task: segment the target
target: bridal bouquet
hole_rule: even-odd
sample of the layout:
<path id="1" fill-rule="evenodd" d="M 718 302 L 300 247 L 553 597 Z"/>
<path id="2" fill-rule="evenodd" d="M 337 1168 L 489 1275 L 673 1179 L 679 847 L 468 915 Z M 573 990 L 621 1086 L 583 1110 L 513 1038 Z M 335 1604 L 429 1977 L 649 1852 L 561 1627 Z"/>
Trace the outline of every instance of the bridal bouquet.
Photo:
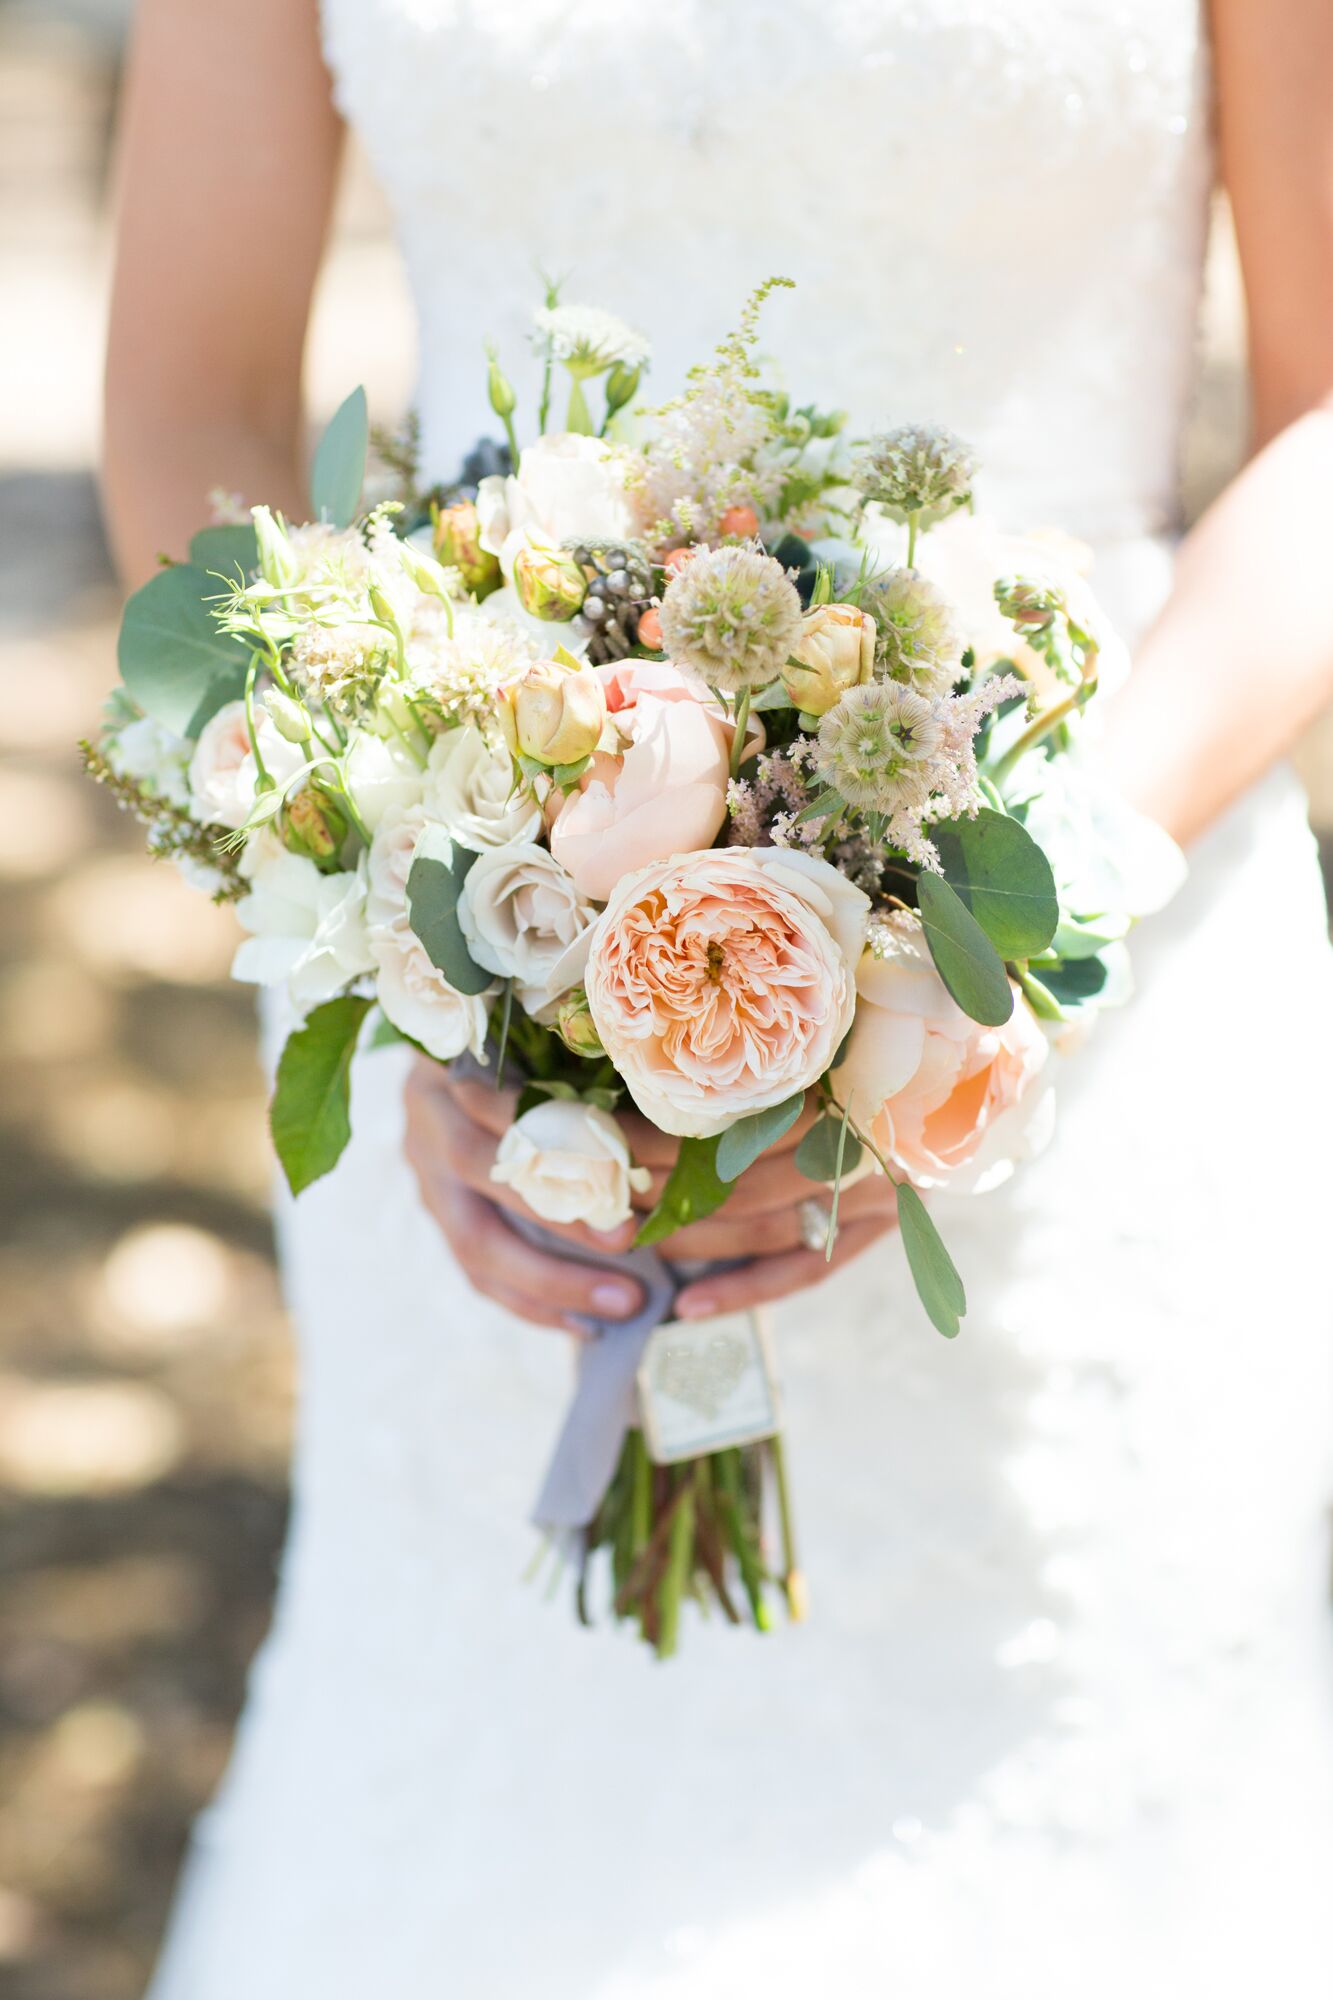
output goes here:
<path id="1" fill-rule="evenodd" d="M 964 1287 L 919 1190 L 986 1190 L 1040 1145 L 1050 1125 L 1053 1052 L 1128 987 L 1124 934 L 1171 886 L 1171 854 L 1095 785 L 1076 754 L 1088 704 L 1125 663 L 1067 542 L 1007 536 L 972 511 L 973 455 L 947 431 L 909 426 L 851 441 L 841 418 L 769 389 L 753 356 L 761 289 L 732 336 L 665 407 L 634 413 L 648 345 L 611 314 L 549 300 L 536 319 L 542 384 L 536 433 L 519 441 L 514 390 L 492 355 L 488 391 L 508 444 L 483 448 L 471 483 L 362 511 L 368 424 L 359 390 L 336 415 L 313 461 L 310 523 L 291 525 L 260 505 L 207 528 L 127 604 L 119 643 L 122 678 L 90 768 L 148 823 L 150 845 L 235 909 L 245 930 L 236 976 L 285 986 L 298 1021 L 279 1062 L 271 1118 L 275 1147 L 294 1192 L 331 1170 L 350 1135 L 352 1054 L 394 1041 L 518 1086 L 517 1111 L 492 1168 L 541 1223 L 623 1224 L 647 1186 L 614 1113 L 628 1102 L 679 1143 L 674 1169 L 637 1235 L 648 1311 L 592 1341 L 537 1517 L 579 1547 L 581 1609 L 594 1552 L 608 1552 L 613 1608 L 668 1653 L 688 1594 L 765 1626 L 774 1581 L 799 1616 L 803 1597 L 765 1345 L 749 1327 L 672 1324 L 672 1232 L 720 1207 L 758 1156 L 807 1116 L 795 1163 L 812 1184 L 805 1224 L 832 1253 L 842 1188 L 863 1172 L 894 1182 L 902 1247 L 928 1320 L 952 1337 L 965 1310 Z M 765 1485 L 782 1531 L 769 1542 Z"/>

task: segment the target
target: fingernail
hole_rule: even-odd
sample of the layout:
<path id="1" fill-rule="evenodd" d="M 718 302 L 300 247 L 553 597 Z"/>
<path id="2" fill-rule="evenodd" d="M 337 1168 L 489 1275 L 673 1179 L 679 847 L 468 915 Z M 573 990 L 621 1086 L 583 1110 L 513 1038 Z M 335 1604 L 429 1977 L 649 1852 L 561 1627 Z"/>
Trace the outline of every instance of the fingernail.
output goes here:
<path id="1" fill-rule="evenodd" d="M 639 1300 L 637 1292 L 622 1283 L 603 1283 L 594 1286 L 590 1300 L 597 1311 L 616 1315 L 623 1315 L 631 1312 Z"/>
<path id="2" fill-rule="evenodd" d="M 707 1297 L 699 1297 L 688 1293 L 677 1299 L 675 1310 L 680 1317 L 687 1319 L 697 1319 L 711 1316 L 716 1310 L 715 1301 Z"/>

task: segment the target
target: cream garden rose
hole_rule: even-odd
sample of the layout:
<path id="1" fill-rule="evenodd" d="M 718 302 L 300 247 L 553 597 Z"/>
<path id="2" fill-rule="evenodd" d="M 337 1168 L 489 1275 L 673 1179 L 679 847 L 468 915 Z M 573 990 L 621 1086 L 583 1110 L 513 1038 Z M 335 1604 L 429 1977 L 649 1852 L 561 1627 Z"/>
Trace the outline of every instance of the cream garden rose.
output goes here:
<path id="1" fill-rule="evenodd" d="M 513 687 L 499 713 L 500 723 L 517 754 L 549 767 L 576 763 L 596 750 L 606 721 L 606 701 L 601 681 L 593 668 L 582 664 L 566 665 L 557 660 L 540 660 L 528 668 Z"/>
<path id="2" fill-rule="evenodd" d="M 681 1136 L 708 1136 L 809 1086 L 826 1070 L 852 1022 L 856 999 L 854 972 L 864 943 L 870 900 L 828 863 L 793 850 L 732 848 L 674 857 L 639 870 L 620 883 L 589 937 L 584 982 L 597 1033 L 641 1111 L 664 1131 Z"/>
<path id="3" fill-rule="evenodd" d="M 992 1028 L 973 1022 L 953 1001 L 934 967 L 919 919 L 912 912 L 898 912 L 874 925 L 872 943 L 857 965 L 858 1008 L 847 1056 L 832 1078 L 836 1095 L 889 1160 L 915 1184 L 974 1191 L 996 1186 L 1012 1173 L 1015 1162 L 1037 1152 L 1050 1136 L 1055 1100 L 1042 1075 L 1050 1049 L 1041 1028 L 1018 993 L 1009 1022 Z"/>
<path id="4" fill-rule="evenodd" d="M 652 1179 L 648 1171 L 634 1166 L 622 1131 L 615 1118 L 594 1106 L 553 1098 L 528 1110 L 506 1131 L 499 1144 L 490 1179 L 511 1188 L 539 1218 L 558 1223 L 580 1222 L 597 1231 L 611 1231 L 631 1217 L 631 1192 L 646 1192 Z"/>
<path id="5" fill-rule="evenodd" d="M 446 1061 L 467 1051 L 483 1060 L 488 1014 L 487 996 L 465 996 L 452 987 L 432 962 L 405 920 L 370 927 L 369 944 L 376 976 L 376 996 L 389 1022 L 439 1060 Z"/>
<path id="6" fill-rule="evenodd" d="M 242 864 L 251 891 L 235 905 L 237 918 L 251 934 L 238 948 L 232 966 L 233 977 L 251 984 L 285 985 L 294 1006 L 300 1014 L 336 995 L 373 965 L 365 918 L 366 874 L 364 863 L 353 872 L 322 873 L 312 861 L 287 851 L 272 829 L 264 828 L 250 838 Z"/>
<path id="7" fill-rule="evenodd" d="M 561 966 L 596 914 L 592 904 L 580 894 L 568 873 L 546 849 L 530 841 L 480 854 L 469 870 L 458 903 L 458 918 L 474 961 L 483 968 L 516 982 L 516 996 L 526 1011 L 540 1020 L 576 981 L 576 977 L 561 978 Z"/>
<path id="8" fill-rule="evenodd" d="M 515 787 L 513 760 L 504 743 L 494 742 L 473 723 L 445 731 L 433 745 L 428 761 L 427 798 L 434 814 L 458 840 L 478 851 L 536 839 L 541 825 L 541 813 L 528 792 Z"/>
<path id="9" fill-rule="evenodd" d="M 235 830 L 245 824 L 256 799 L 257 770 L 243 700 L 223 704 L 202 728 L 191 757 L 188 776 L 194 809 L 199 819 Z M 306 762 L 302 750 L 282 737 L 267 714 L 257 721 L 256 737 L 266 770 L 280 787 L 290 781 Z"/>
<path id="10" fill-rule="evenodd" d="M 507 581 L 511 579 L 515 554 L 531 540 L 557 545 L 573 541 L 623 542 L 635 533 L 634 513 L 626 490 L 625 459 L 619 451 L 599 438 L 571 433 L 544 435 L 523 449 L 516 475 L 491 475 L 481 480 L 476 503 L 481 546 L 498 556 Z"/>

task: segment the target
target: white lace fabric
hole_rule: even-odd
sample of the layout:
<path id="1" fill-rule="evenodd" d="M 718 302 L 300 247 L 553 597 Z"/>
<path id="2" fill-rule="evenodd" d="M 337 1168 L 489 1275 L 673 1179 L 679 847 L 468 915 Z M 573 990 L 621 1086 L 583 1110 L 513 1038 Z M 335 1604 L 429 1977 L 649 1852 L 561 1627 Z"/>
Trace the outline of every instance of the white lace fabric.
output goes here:
<path id="1" fill-rule="evenodd" d="M 565 1345 L 472 1296 L 416 1202 L 400 1150 L 402 1060 L 391 1051 L 358 1061 L 352 1147 L 336 1173 L 280 1212 L 283 1255 L 305 1376 L 291 1548 L 231 1778 L 204 1825 L 153 2000 L 508 2000 L 777 2000 L 824 1990 L 847 2000 L 1322 1994 L 1331 1943 L 1323 1874 L 1333 1835 L 1333 1722 L 1325 1584 L 1330 1378 L 1320 1163 L 1310 1111 L 1329 1102 L 1328 965 L 1318 873 L 1298 793 L 1276 773 L 1199 845 L 1186 893 L 1138 938 L 1139 997 L 1065 1071 L 1056 1145 L 1005 1191 L 937 1206 L 973 1301 L 960 1339 L 943 1343 L 923 1320 L 892 1244 L 782 1310 L 778 1328 L 811 1622 L 764 1638 L 690 1618 L 680 1658 L 659 1669 L 625 1633 L 576 1629 L 569 1604 L 519 1580 L 533 1548 L 525 1518 L 570 1385 Z M 336 87 L 388 187 L 418 297 L 427 470 L 444 474 L 487 427 L 480 343 L 494 334 L 533 411 L 536 373 L 523 347 L 540 264 L 654 334 L 653 392 L 670 393 L 770 272 L 797 279 L 764 320 L 795 395 L 842 402 L 859 424 L 918 418 L 954 424 L 986 460 L 986 498 L 1014 523 L 1053 522 L 1097 544 L 1102 585 L 1132 634 L 1168 587 L 1178 434 L 1190 382 L 1209 172 L 1207 56 L 1194 0 L 726 0 L 653 9 L 605 0 L 325 0 Z"/>

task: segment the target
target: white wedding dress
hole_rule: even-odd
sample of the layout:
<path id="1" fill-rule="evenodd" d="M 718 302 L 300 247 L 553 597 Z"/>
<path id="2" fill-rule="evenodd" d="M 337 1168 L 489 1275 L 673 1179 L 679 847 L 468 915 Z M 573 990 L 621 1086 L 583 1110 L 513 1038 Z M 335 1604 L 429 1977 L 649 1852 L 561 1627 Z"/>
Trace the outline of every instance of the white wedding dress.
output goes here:
<path id="1" fill-rule="evenodd" d="M 793 1476 L 813 1605 L 809 1624 L 763 1637 L 690 1618 L 681 1656 L 661 1667 L 624 1630 L 588 1630 L 521 1578 L 534 1546 L 527 1515 L 571 1385 L 567 1345 L 472 1296 L 418 1204 L 400 1154 L 402 1061 L 391 1051 L 358 1063 L 354 1142 L 340 1169 L 280 1215 L 304 1376 L 291 1545 L 232 1771 L 198 1838 L 153 2000 L 739 2000 L 828 1993 L 845 2000 L 1326 1993 L 1333 1946 L 1333 1653 L 1329 1644 L 1328 961 L 1316 860 L 1295 784 L 1276 772 L 1198 845 L 1188 888 L 1137 937 L 1138 998 L 1065 1067 L 1054 1147 L 1005 1191 L 936 1205 L 974 1304 L 953 1344 L 926 1325 L 892 1244 L 778 1315 Z M 1190 385 L 1211 164 L 1209 58 L 1193 0 L 519 0 L 327 0 L 325 33 L 339 93 L 393 199 L 420 314 L 426 469 L 444 475 L 485 428 L 483 337 L 494 335 L 534 411 L 525 333 L 540 266 L 655 334 L 652 392 L 667 395 L 771 272 L 797 279 L 763 321 L 795 397 L 844 403 L 856 424 L 943 420 L 981 451 L 984 504 L 1017 524 L 1055 522 L 1096 546 L 1100 589 L 1132 637 L 1168 588 L 1178 436 Z"/>

